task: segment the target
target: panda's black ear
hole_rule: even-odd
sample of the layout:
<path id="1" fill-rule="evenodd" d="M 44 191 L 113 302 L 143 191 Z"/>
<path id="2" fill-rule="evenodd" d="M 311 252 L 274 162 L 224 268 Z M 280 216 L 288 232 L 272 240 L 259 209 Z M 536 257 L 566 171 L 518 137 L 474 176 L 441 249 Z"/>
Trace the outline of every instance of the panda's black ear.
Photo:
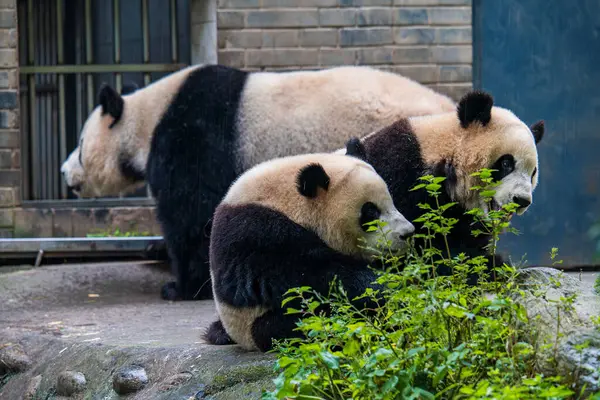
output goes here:
<path id="1" fill-rule="evenodd" d="M 319 186 L 324 190 L 328 190 L 330 179 L 323 167 L 320 164 L 314 163 L 306 166 L 301 169 L 297 177 L 297 188 L 300 194 L 306 197 L 313 198 L 317 196 Z"/>
<path id="2" fill-rule="evenodd" d="M 347 141 L 346 148 L 346 155 L 355 157 L 366 162 L 367 160 L 366 150 L 362 142 L 358 138 L 354 137 Z"/>
<path id="3" fill-rule="evenodd" d="M 130 82 L 128 83 L 123 85 L 122 89 L 121 90 L 121 95 L 126 95 L 134 92 L 138 90 L 139 88 L 139 86 L 134 82 Z"/>
<path id="4" fill-rule="evenodd" d="M 545 123 L 542 119 L 533 124 L 530 128 L 530 129 L 533 134 L 535 141 L 536 145 L 541 141 L 544 135 L 545 131 Z"/>
<path id="5" fill-rule="evenodd" d="M 493 104 L 493 97 L 487 93 L 479 91 L 472 91 L 463 96 L 458 105 L 457 110 L 460 123 L 463 128 L 467 128 L 472 122 L 480 122 L 484 127 L 491 121 L 491 111 Z"/>
<path id="6" fill-rule="evenodd" d="M 124 101 L 122 97 L 110 86 L 105 84 L 102 87 L 99 94 L 99 103 L 102 108 L 102 115 L 108 114 L 112 116 L 114 120 L 108 128 L 111 128 L 118 122 L 122 115 L 124 106 Z"/>

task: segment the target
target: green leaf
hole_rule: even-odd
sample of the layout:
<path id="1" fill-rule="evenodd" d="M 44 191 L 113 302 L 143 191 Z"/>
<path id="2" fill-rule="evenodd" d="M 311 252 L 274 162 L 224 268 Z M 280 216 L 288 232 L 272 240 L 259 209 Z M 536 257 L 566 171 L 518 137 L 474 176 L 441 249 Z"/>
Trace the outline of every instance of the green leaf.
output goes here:
<path id="1" fill-rule="evenodd" d="M 448 305 L 445 309 L 446 314 L 447 314 L 454 317 L 461 318 L 465 317 L 466 313 L 466 311 L 461 307 L 456 306 L 451 304 L 452 305 Z"/>
<path id="2" fill-rule="evenodd" d="M 385 393 L 389 392 L 393 389 L 395 388 L 398 383 L 399 379 L 398 376 L 394 375 L 386 381 L 382 387 L 382 391 Z"/>
<path id="3" fill-rule="evenodd" d="M 327 366 L 328 368 L 333 369 L 338 369 L 339 367 L 339 362 L 337 357 L 330 353 L 326 351 L 323 351 L 319 353 L 321 358 Z"/>

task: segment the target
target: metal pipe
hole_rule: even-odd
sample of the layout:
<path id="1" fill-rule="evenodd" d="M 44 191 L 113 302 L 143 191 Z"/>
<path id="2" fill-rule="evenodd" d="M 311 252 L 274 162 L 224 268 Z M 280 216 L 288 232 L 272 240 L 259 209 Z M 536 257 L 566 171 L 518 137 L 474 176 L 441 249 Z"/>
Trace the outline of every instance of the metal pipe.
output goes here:
<path id="1" fill-rule="evenodd" d="M 41 196 L 48 199 L 49 189 L 48 171 L 49 167 L 49 136 L 47 133 L 48 127 L 50 123 L 49 118 L 48 96 L 45 94 L 38 97 L 40 113 L 39 119 L 42 123 L 39 125 L 41 160 L 41 166 L 37 167 L 41 181 Z M 49 29 L 48 24 L 48 14 L 47 3 L 43 2 L 38 7 L 40 20 L 38 32 L 38 43 L 48 43 L 45 39 Z M 38 48 L 39 62 L 44 65 L 48 64 L 49 49 L 48 45 L 43 45 Z M 43 85 L 47 84 L 47 75 L 39 75 L 39 83 Z"/>
<path id="2" fill-rule="evenodd" d="M 69 64 L 59 65 L 29 66 L 22 66 L 19 72 L 24 75 L 48 73 L 66 74 L 93 73 L 106 73 L 143 72 L 147 73 L 156 72 L 173 72 L 183 68 L 187 67 L 187 64 L 180 63 L 174 64 L 121 64 L 117 65 L 113 64 L 74 65 L 67 65 Z"/>
<path id="3" fill-rule="evenodd" d="M 142 11 L 143 45 L 143 61 L 146 65 L 150 60 L 149 43 L 149 25 L 148 21 L 149 15 L 148 4 L 148 0 L 142 0 Z M 150 81 L 150 74 L 146 72 L 144 75 L 145 86 L 149 85 Z"/>
<path id="4" fill-rule="evenodd" d="M 41 253 L 45 257 L 94 257 L 111 255 L 116 256 L 132 255 L 133 254 L 146 255 L 150 252 L 158 251 L 164 248 L 164 241 L 162 236 L 150 236 L 148 237 L 109 237 L 43 238 L 32 238 L 4 239 L 0 241 L 0 252 L 2 259 L 15 258 L 34 258 Z"/>
<path id="5" fill-rule="evenodd" d="M 29 98 L 29 104 L 30 126 L 29 134 L 32 143 L 31 150 L 32 160 L 36 160 L 36 156 L 39 147 L 36 132 L 36 104 L 35 81 L 35 75 L 30 75 L 28 80 Z M 33 0 L 28 0 L 27 5 L 28 54 L 28 65 L 34 65 L 35 61 L 35 43 L 34 30 L 35 22 L 33 6 Z M 39 189 L 36 180 L 33 180 L 33 184 L 31 185 L 32 197 L 34 199 L 39 199 Z M 28 168 L 29 170 L 32 166 L 31 164 Z"/>
<path id="6" fill-rule="evenodd" d="M 59 163 L 66 159 L 67 151 L 66 117 L 65 112 L 65 82 L 63 74 L 58 74 L 59 84 L 59 104 L 58 108 L 59 112 L 60 147 L 60 158 Z M 64 46 L 63 39 L 64 41 L 63 24 L 63 11 L 62 6 L 63 0 L 57 0 L 57 29 L 58 51 L 58 64 L 64 64 Z M 67 189 L 64 179 L 60 179 L 60 194 L 63 199 L 67 199 Z"/>
<path id="7" fill-rule="evenodd" d="M 120 11 L 119 0 L 113 0 L 113 10 L 114 42 L 114 64 L 121 64 L 121 57 L 120 42 L 121 38 L 120 27 Z M 116 90 L 120 93 L 122 89 L 122 75 L 117 72 L 116 75 Z"/>
<path id="8" fill-rule="evenodd" d="M 22 98 L 19 100 L 23 115 L 26 118 L 22 118 L 23 124 L 20 131 L 21 147 L 21 164 L 22 172 L 21 176 L 22 182 L 21 195 L 22 199 L 29 199 L 30 193 L 30 169 L 29 165 L 31 157 L 30 150 L 30 124 L 29 122 L 31 118 L 29 111 L 29 91 L 24 91 Z M 28 29 L 28 4 L 20 1 L 18 9 L 18 21 L 22 21 L 23 27 Z M 28 48 L 29 34 L 19 35 L 19 48 L 24 50 L 24 49 Z M 23 52 L 24 60 L 28 59 L 27 54 Z M 27 60 L 21 64 L 28 64 Z M 20 86 L 20 80 L 17 84 Z"/>
<path id="9" fill-rule="evenodd" d="M 92 28 L 91 5 L 91 0 L 85 0 L 85 20 L 86 42 L 86 64 L 89 65 L 92 63 L 93 54 L 92 51 Z M 93 110 L 94 106 L 94 98 L 93 77 L 89 72 L 87 75 L 87 91 L 88 115 Z"/>
<path id="10" fill-rule="evenodd" d="M 172 63 L 176 63 L 178 59 L 178 38 L 177 9 L 177 0 L 170 0 L 170 15 L 171 21 L 170 25 L 171 29 L 171 39 L 172 59 Z"/>

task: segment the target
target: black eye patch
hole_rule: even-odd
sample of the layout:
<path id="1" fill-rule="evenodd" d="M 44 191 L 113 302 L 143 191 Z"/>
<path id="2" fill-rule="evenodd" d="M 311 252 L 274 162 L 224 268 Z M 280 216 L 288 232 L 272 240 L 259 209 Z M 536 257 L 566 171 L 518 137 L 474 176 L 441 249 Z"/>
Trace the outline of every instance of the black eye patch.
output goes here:
<path id="1" fill-rule="evenodd" d="M 538 167 L 534 168 L 534 170 L 531 176 L 531 180 L 533 183 L 533 179 L 537 173 L 537 168 Z"/>
<path id="2" fill-rule="evenodd" d="M 373 221 L 379 219 L 381 212 L 379 208 L 375 204 L 371 202 L 367 202 L 362 206 L 361 211 L 360 220 L 360 224 L 364 232 L 368 230 L 368 226 L 363 225 Z"/>
<path id="3" fill-rule="evenodd" d="M 82 147 L 81 147 L 83 143 L 83 139 L 82 138 L 79 145 L 80 151 L 78 156 L 79 162 L 81 167 L 83 168 L 82 157 Z"/>
<path id="4" fill-rule="evenodd" d="M 495 181 L 499 181 L 514 171 L 515 167 L 515 160 L 513 156 L 509 154 L 507 154 L 500 157 L 493 165 L 491 169 L 496 170 L 492 172 L 492 177 Z"/>

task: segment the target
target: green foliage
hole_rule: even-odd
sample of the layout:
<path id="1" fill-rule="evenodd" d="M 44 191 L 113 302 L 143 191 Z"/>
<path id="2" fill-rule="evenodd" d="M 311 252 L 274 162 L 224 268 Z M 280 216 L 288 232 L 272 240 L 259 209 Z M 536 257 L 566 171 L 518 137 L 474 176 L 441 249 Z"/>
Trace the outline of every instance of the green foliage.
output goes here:
<path id="1" fill-rule="evenodd" d="M 129 231 L 121 232 L 119 228 L 117 228 L 113 231 L 109 230 L 98 230 L 92 233 L 89 233 L 85 236 L 90 237 L 144 237 L 152 235 L 148 232 Z"/>
<path id="2" fill-rule="evenodd" d="M 274 391 L 263 393 L 263 399 L 564 399 L 577 398 L 568 377 L 543 375 L 538 365 L 536 355 L 544 349 L 557 349 L 560 332 L 560 316 L 554 340 L 543 342 L 531 325 L 526 311 L 519 301 L 527 292 L 544 297 L 545 291 L 522 287 L 515 267 L 504 265 L 493 266 L 494 280 L 482 275 L 478 285 L 467 285 L 467 275 L 485 270 L 484 257 L 469 258 L 462 254 L 452 258 L 447 243 L 444 249 L 431 248 L 431 240 L 437 235 L 447 236 L 456 221 L 444 217 L 444 212 L 455 204 L 439 205 L 438 198 L 443 178 L 427 176 L 413 190 L 425 189 L 433 198 L 435 206 L 420 204 L 425 213 L 418 221 L 423 223 L 424 231 L 414 236 L 429 244 L 420 249 L 412 248 L 406 255 L 398 256 L 390 251 L 385 224 L 375 221 L 368 230 L 378 230 L 381 237 L 377 250 L 386 270 L 376 271 L 381 289 L 368 289 L 360 298 L 368 298 L 380 305 L 369 309 L 358 309 L 341 286 L 333 281 L 329 295 L 324 295 L 305 287 L 289 289 L 283 305 L 294 299 L 301 300 L 301 310 L 288 309 L 288 313 L 301 315 L 296 327 L 306 336 L 301 339 L 289 339 L 275 344 L 277 378 Z M 496 251 L 499 236 L 502 231 L 514 232 L 509 223 L 511 214 L 516 210 L 516 205 L 510 204 L 498 209 L 491 207 L 494 183 L 488 169 L 475 174 L 482 183 L 474 188 L 487 203 L 487 212 L 477 209 L 468 212 L 483 226 L 475 235 L 486 234 L 490 237 L 490 253 Z M 441 263 L 455 271 L 452 276 L 437 276 L 434 268 Z M 574 297 L 555 302 L 559 313 L 571 307 Z M 319 305 L 326 305 L 332 310 L 329 315 L 315 311 Z M 556 258 L 557 250 L 553 249 L 551 259 Z"/>

